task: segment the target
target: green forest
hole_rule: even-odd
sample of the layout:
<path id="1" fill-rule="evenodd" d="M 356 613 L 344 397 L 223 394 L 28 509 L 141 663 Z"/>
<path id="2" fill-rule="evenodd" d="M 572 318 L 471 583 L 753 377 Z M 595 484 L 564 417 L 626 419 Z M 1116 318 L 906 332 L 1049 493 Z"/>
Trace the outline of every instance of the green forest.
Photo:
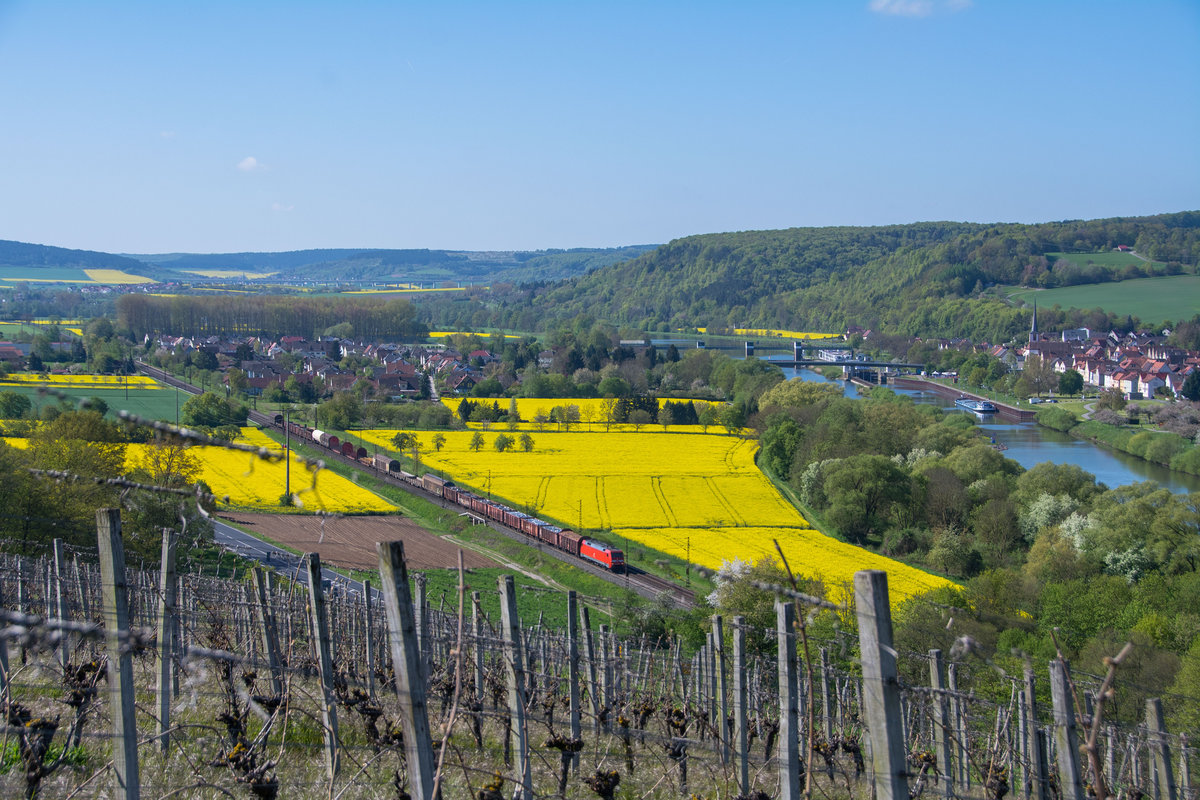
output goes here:
<path id="1" fill-rule="evenodd" d="M 840 331 L 853 324 L 909 336 L 965 337 L 978 341 L 1004 341 L 1028 326 L 1028 312 L 987 293 L 991 287 L 1017 285 L 1044 288 L 1196 272 L 1200 251 L 1200 211 L 1157 216 L 1029 225 L 938 222 L 876 227 L 832 227 L 708 234 L 678 239 L 630 261 L 603 267 L 568 281 L 497 286 L 466 299 L 424 302 L 422 311 L 440 324 L 534 330 L 583 314 L 637 330 L 662 331 L 700 327 Z M 1065 310 L 1044 309 L 1043 327 L 1084 326 L 1099 329 L 1131 327 L 1137 321 L 1094 311 Z M 1119 246 L 1133 247 L 1148 260 L 1116 266 L 1110 259 L 1061 258 L 1062 253 L 1105 253 Z"/>

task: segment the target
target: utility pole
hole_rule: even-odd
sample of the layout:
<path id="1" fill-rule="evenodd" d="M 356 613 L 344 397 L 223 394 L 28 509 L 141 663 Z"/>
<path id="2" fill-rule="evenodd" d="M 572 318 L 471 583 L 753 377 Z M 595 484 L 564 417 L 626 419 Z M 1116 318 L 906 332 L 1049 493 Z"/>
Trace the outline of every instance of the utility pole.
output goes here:
<path id="1" fill-rule="evenodd" d="M 285 437 L 285 496 L 290 498 L 290 424 L 290 409 L 285 409 L 285 423 L 284 427 Z"/>

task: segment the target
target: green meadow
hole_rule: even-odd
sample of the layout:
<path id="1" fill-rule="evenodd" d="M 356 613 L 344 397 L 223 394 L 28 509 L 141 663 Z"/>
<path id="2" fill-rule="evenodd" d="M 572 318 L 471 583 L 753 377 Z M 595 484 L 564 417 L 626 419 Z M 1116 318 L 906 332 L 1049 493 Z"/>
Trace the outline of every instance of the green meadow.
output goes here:
<path id="1" fill-rule="evenodd" d="M 18 266 L 0 265 L 0 281 L 95 283 L 82 268 L 30 266 Z"/>
<path id="2" fill-rule="evenodd" d="M 1165 265 L 1161 262 L 1146 260 L 1130 253 L 1110 251 L 1091 253 L 1082 253 L 1074 252 L 1070 253 L 1058 252 L 1047 253 L 1046 257 L 1052 261 L 1068 261 L 1080 267 L 1085 267 L 1092 263 L 1098 266 L 1121 268 L 1131 265 L 1141 266 L 1152 264 L 1160 267 Z"/>
<path id="3" fill-rule="evenodd" d="M 114 419 L 120 410 L 125 410 L 144 418 L 165 420 L 174 423 L 176 419 L 176 390 L 168 388 L 145 388 L 129 387 L 128 392 L 123 388 L 111 388 L 53 387 L 54 394 L 41 391 L 35 386 L 0 385 L 0 391 L 12 391 L 28 396 L 36 409 L 59 403 L 58 393 L 68 396 L 71 402 L 77 403 L 82 400 L 97 397 L 108 403 L 108 417 Z M 189 394 L 180 392 L 178 398 L 179 408 L 190 398 Z"/>
<path id="4" fill-rule="evenodd" d="M 1009 296 L 1013 301 L 1030 305 L 1035 301 L 1040 308 L 1055 307 L 1089 309 L 1100 308 L 1107 312 L 1123 316 L 1132 315 L 1149 324 L 1156 325 L 1163 322 L 1189 319 L 1200 313 L 1200 275 L 1179 275 L 1097 284 L 1090 284 L 1044 290 L 1024 289 L 1011 292 Z"/>

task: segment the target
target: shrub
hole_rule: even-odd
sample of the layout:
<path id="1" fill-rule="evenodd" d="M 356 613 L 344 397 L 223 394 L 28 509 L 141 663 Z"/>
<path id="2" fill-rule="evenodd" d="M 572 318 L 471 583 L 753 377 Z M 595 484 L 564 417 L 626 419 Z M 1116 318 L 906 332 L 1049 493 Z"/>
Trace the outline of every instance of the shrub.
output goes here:
<path id="1" fill-rule="evenodd" d="M 1074 414 L 1066 409 L 1057 407 L 1046 407 L 1039 410 L 1036 414 L 1036 420 L 1038 424 L 1063 432 L 1067 432 L 1076 425 L 1078 421 Z"/>

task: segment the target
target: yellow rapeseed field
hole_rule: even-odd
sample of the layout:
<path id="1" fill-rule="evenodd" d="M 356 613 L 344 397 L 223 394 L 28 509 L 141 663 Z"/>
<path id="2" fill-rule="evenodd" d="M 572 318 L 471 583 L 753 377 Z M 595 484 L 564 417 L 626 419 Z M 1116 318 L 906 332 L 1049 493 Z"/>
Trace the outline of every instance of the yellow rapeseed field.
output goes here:
<path id="1" fill-rule="evenodd" d="M 156 283 L 153 279 L 124 272 L 123 270 L 111 269 L 84 269 L 85 274 L 94 282 L 104 284 L 125 285 L 151 283 Z"/>
<path id="2" fill-rule="evenodd" d="M 254 272 L 231 270 L 182 270 L 182 272 L 212 278 L 233 278 L 256 279 L 263 279 L 279 273 L 275 272 Z"/>
<path id="3" fill-rule="evenodd" d="M 44 375 L 32 373 L 11 374 L 1 380 L 0 384 L 35 385 L 43 384 L 60 387 L 123 388 L 127 385 L 132 388 L 153 388 L 158 386 L 157 382 L 147 376 L 85 375 L 60 374 Z"/>
<path id="4" fill-rule="evenodd" d="M 247 453 L 216 447 L 201 446 L 192 450 L 202 464 L 201 478 L 217 497 L 228 496 L 232 506 L 262 510 L 279 510 L 279 500 L 285 488 L 285 468 L 282 461 L 268 462 Z M 395 512 L 396 507 L 379 496 L 328 470 L 313 473 L 293 454 L 291 461 L 290 487 L 298 505 L 305 510 L 319 510 L 334 513 Z M 263 446 L 280 453 L 282 448 L 256 428 L 243 428 L 240 442 L 256 446 Z M 127 448 L 126 463 L 131 470 L 143 463 L 145 450 L 149 445 L 129 444 Z"/>
<path id="5" fill-rule="evenodd" d="M 473 402 L 490 405 L 498 402 L 501 411 L 507 413 L 512 400 L 516 400 L 518 413 L 524 421 L 517 430 L 535 432 L 537 427 L 531 422 L 538 414 L 548 416 L 555 407 L 579 406 L 581 423 L 577 427 L 583 430 L 604 430 L 604 413 L 602 407 L 605 402 L 612 402 L 601 398 L 467 398 Z M 456 414 L 463 397 L 443 397 L 441 402 Z M 720 406 L 724 404 L 700 400 L 692 400 L 698 414 L 708 404 Z M 635 431 L 631 425 L 612 425 L 611 431 Z M 689 399 L 658 398 L 660 408 L 666 401 L 687 403 Z M 699 426 L 671 426 L 673 428 L 700 430 Z M 507 429 L 505 423 L 493 423 L 491 427 L 498 430 L 502 428 Z M 545 429 L 550 430 L 556 426 L 547 422 Z M 654 426 L 643 426 L 642 430 L 649 430 Z M 471 423 L 472 427 L 481 427 L 475 423 Z"/>
<path id="6" fill-rule="evenodd" d="M 423 463 L 452 477 L 456 483 L 575 528 L 610 530 L 601 536 L 619 545 L 633 541 L 716 570 L 727 559 L 755 560 L 775 553 L 773 540 L 778 539 L 794 571 L 823 580 L 836 596 L 860 569 L 886 569 L 893 602 L 950 582 L 816 532 L 774 487 L 753 462 L 758 443 L 734 436 L 694 433 L 664 433 L 646 428 L 642 433 L 587 431 L 533 433 L 535 448 L 530 452 L 496 452 L 492 442 L 506 430 L 483 431 L 484 446 L 476 452 L 468 446 L 476 431 L 443 432 L 446 442 L 440 451 L 433 450 L 433 432 L 416 431 Z M 362 439 L 389 449 L 396 430 L 362 431 Z"/>
<path id="7" fill-rule="evenodd" d="M 339 294 L 406 294 L 440 292 L 461 292 L 467 290 L 462 287 L 446 287 L 444 288 L 393 288 L 362 290 L 345 290 Z"/>
<path id="8" fill-rule="evenodd" d="M 481 332 L 457 331 L 435 331 L 429 333 L 429 338 L 445 338 L 458 335 L 465 336 L 478 336 L 484 339 L 490 338 L 496 334 Z M 521 339 L 522 337 L 518 335 L 508 334 L 503 334 L 505 339 Z"/>
<path id="9" fill-rule="evenodd" d="M 837 338 L 840 334 L 832 333 L 809 332 L 769 329 L 733 329 L 732 334 L 739 336 L 773 337 L 797 339 L 820 339 Z M 707 334 L 707 328 L 701 327 L 696 329 L 699 334 Z"/>

